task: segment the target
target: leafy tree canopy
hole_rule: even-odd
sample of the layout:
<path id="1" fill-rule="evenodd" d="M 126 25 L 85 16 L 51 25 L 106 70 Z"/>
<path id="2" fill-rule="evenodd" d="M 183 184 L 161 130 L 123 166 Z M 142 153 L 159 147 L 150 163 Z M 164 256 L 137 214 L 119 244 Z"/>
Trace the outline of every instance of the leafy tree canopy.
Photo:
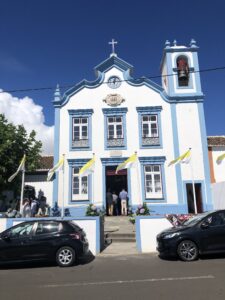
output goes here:
<path id="1" fill-rule="evenodd" d="M 17 194 L 20 189 L 21 181 L 21 174 L 18 174 L 15 178 L 10 184 L 7 179 L 14 173 L 15 173 L 25 152 L 26 155 L 26 171 L 32 171 L 39 167 L 38 166 L 40 159 L 40 154 L 42 145 L 41 141 L 35 141 L 36 133 L 33 129 L 29 135 L 26 131 L 23 125 L 16 126 L 11 123 L 9 123 L 3 114 L 0 114 L 0 193 L 5 190 L 13 190 Z"/>

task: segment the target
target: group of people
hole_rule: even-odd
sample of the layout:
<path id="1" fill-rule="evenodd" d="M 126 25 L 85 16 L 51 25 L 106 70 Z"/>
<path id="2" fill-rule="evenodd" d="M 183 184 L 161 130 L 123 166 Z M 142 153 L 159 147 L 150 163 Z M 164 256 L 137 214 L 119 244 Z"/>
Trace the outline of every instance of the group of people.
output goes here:
<path id="1" fill-rule="evenodd" d="M 127 191 L 123 188 L 121 192 L 120 192 L 118 196 L 114 190 L 112 194 L 110 189 L 109 188 L 106 194 L 107 210 L 107 214 L 110 216 L 114 215 L 119 215 L 121 211 L 121 215 L 127 215 L 128 201 L 128 195 Z"/>
<path id="2" fill-rule="evenodd" d="M 47 204 L 46 203 L 46 197 L 43 196 L 39 199 L 25 198 L 23 202 L 22 217 L 34 217 L 37 215 L 43 215 L 43 217 L 46 213 Z"/>

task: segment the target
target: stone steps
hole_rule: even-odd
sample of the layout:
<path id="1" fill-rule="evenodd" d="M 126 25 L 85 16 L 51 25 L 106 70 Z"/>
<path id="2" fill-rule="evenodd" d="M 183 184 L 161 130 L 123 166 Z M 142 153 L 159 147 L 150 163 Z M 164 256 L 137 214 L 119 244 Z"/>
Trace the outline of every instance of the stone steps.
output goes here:
<path id="1" fill-rule="evenodd" d="M 129 217 L 125 216 L 118 216 L 116 217 L 105 217 L 104 230 L 105 244 L 105 248 L 103 252 L 102 253 L 107 256 L 108 255 L 116 255 L 133 254 L 137 254 L 136 243 L 136 241 L 135 226 L 129 222 Z"/>

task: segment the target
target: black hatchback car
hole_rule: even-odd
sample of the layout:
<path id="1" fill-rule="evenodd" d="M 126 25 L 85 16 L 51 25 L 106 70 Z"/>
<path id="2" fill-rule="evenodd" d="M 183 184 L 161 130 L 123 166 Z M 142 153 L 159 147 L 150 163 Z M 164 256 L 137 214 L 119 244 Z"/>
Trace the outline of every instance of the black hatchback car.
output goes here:
<path id="1" fill-rule="evenodd" d="M 0 234 L 0 262 L 26 261 L 43 260 L 55 260 L 60 267 L 67 267 L 73 265 L 77 258 L 83 255 L 89 251 L 89 245 L 84 231 L 78 226 L 71 221 L 59 220 L 39 220 L 35 221 L 30 221 L 21 223 L 8 229 Z"/>
<path id="2" fill-rule="evenodd" d="M 192 261 L 197 259 L 199 255 L 204 254 L 225 253 L 225 210 L 219 210 L 217 211 L 209 212 L 197 215 L 183 223 L 182 226 L 174 227 L 163 231 L 157 235 L 157 249 L 161 257 L 162 256 L 178 256 L 181 260 L 186 261 Z"/>

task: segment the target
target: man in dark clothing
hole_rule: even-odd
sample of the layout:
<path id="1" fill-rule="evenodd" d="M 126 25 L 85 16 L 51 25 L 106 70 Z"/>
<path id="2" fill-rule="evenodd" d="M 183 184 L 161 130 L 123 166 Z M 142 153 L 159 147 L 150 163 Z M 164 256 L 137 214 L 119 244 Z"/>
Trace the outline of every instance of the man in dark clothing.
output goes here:
<path id="1" fill-rule="evenodd" d="M 108 210 L 108 215 L 111 216 L 113 215 L 113 197 L 111 192 L 109 188 L 106 194 L 106 199 Z"/>

